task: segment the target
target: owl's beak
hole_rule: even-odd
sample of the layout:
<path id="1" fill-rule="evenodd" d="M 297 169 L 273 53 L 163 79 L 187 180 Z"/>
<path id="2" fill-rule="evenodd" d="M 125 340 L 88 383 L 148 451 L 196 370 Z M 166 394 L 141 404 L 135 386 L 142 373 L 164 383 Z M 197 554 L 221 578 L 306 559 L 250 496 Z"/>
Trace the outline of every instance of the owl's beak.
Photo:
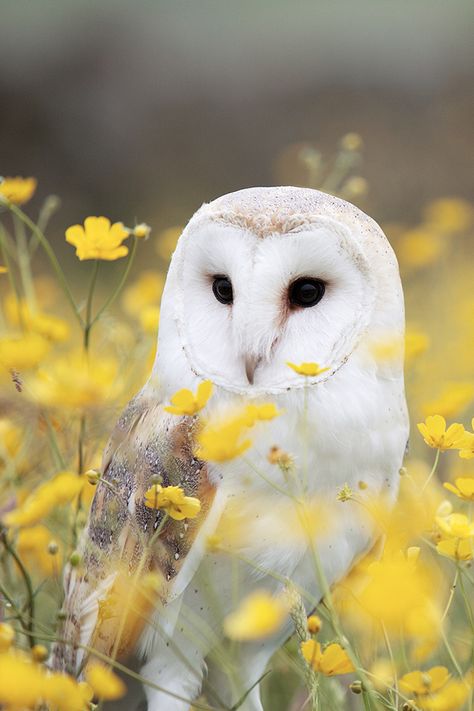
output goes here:
<path id="1" fill-rule="evenodd" d="M 254 380 L 255 371 L 259 364 L 261 360 L 261 356 L 247 356 L 245 359 L 245 370 L 247 379 L 249 384 L 253 384 Z"/>

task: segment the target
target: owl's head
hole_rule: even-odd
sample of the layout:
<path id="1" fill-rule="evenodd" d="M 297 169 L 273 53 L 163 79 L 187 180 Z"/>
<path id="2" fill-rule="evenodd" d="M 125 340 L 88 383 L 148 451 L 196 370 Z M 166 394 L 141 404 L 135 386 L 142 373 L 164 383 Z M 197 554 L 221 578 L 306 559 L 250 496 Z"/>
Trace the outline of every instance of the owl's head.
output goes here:
<path id="1" fill-rule="evenodd" d="M 316 362 L 331 369 L 308 382 L 317 382 L 331 377 L 352 355 L 365 335 L 386 332 L 402 333 L 403 327 L 403 303 L 396 259 L 382 231 L 373 220 L 349 203 L 315 190 L 291 187 L 245 189 L 219 198 L 197 210 L 183 232 L 172 260 L 163 299 L 157 365 L 169 380 L 174 365 L 178 375 L 169 388 L 187 386 L 181 378 L 187 378 L 178 363 L 183 357 L 189 374 L 210 380 L 225 389 L 245 394 L 278 393 L 308 383 L 287 367 L 287 362 Z"/>

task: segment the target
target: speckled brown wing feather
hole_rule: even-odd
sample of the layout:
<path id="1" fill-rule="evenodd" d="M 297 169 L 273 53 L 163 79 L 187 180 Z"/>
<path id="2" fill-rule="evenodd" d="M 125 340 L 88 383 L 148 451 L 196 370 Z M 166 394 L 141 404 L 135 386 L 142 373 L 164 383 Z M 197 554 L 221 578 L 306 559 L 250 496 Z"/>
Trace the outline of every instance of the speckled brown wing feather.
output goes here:
<path id="1" fill-rule="evenodd" d="M 165 412 L 163 406 L 141 394 L 127 406 L 116 426 L 103 457 L 102 474 L 91 508 L 88 524 L 81 541 L 81 564 L 75 568 L 68 567 L 65 577 L 64 621 L 61 637 L 64 641 L 55 647 L 54 667 L 76 672 L 88 658 L 84 645 L 113 658 L 123 657 L 132 651 L 146 623 L 147 616 L 157 604 L 165 604 L 169 591 L 191 548 L 197 533 L 213 501 L 214 489 L 208 481 L 206 464 L 193 457 L 193 447 L 196 425 L 194 418 L 179 418 Z M 197 496 L 201 502 L 201 513 L 193 520 L 176 521 L 170 518 L 162 525 L 164 513 L 145 507 L 144 497 L 154 475 L 162 476 L 163 486 L 180 485 L 187 495 Z M 151 571 L 154 583 L 151 589 L 144 584 Z M 151 538 L 161 525 L 161 531 L 150 546 Z"/>

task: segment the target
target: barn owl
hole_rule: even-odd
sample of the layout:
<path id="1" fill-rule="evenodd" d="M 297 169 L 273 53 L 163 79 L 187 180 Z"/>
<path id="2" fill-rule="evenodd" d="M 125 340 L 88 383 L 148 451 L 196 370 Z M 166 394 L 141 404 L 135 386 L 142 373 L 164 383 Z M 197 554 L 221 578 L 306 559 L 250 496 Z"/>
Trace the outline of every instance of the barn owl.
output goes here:
<path id="1" fill-rule="evenodd" d="M 290 618 L 275 635 L 234 646 L 233 665 L 226 666 L 223 621 L 251 591 L 261 589 L 278 596 L 287 578 L 319 600 L 323 594 L 310 559 L 307 541 L 288 535 L 283 474 L 265 455 L 274 444 L 290 454 L 297 466 L 306 468 L 305 496 L 312 500 L 333 500 L 343 485 L 356 488 L 361 479 L 372 493 L 394 500 L 408 434 L 402 356 L 378 360 L 369 344 L 384 336 L 404 337 L 403 297 L 396 258 L 380 227 L 350 203 L 315 190 L 289 187 L 243 189 L 201 206 L 184 229 L 172 259 L 163 295 L 157 354 L 151 378 L 120 417 L 103 457 L 102 474 L 81 543 L 81 565 L 67 570 L 63 636 L 70 644 L 57 647 L 57 665 L 79 673 L 87 662 L 86 647 L 117 658 L 133 651 L 142 657 L 149 711 L 186 711 L 203 690 L 215 708 L 230 708 L 249 690 L 240 707 L 246 711 L 262 711 L 258 682 L 271 657 L 292 632 Z M 213 382 L 214 393 L 202 416 L 212 407 L 224 412 L 245 402 L 274 402 L 281 415 L 265 424 L 244 457 L 218 463 L 200 461 L 195 453 L 196 417 L 174 415 L 165 409 L 174 393 L 183 387 L 194 391 L 205 379 Z M 327 535 L 320 535 L 317 544 L 323 573 L 329 586 L 341 579 L 372 543 L 373 527 L 352 508 L 339 505 Z M 167 485 L 176 484 L 201 501 L 201 515 L 190 521 L 169 520 L 151 547 L 147 547 L 163 515 L 144 506 L 145 493 L 157 476 Z M 110 590 L 132 590 L 136 576 L 156 570 L 164 581 L 155 605 L 124 628 L 117 610 L 110 612 L 107 601 Z M 247 534 L 235 556 L 207 545 L 230 504 L 237 501 Z M 316 362 L 328 368 L 306 378 L 288 367 L 287 363 Z M 255 508 L 273 513 L 271 527 Z"/>

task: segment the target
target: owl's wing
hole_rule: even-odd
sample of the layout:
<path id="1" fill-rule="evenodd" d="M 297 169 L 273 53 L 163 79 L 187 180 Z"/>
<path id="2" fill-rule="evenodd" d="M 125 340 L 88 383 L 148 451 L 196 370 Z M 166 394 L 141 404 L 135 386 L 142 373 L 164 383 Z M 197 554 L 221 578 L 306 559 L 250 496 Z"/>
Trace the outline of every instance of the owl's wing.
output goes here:
<path id="1" fill-rule="evenodd" d="M 179 418 L 165 412 L 162 405 L 140 394 L 127 407 L 116 426 L 103 456 L 102 473 L 92 505 L 87 527 L 81 540 L 79 566 L 68 568 L 65 578 L 64 622 L 61 638 L 65 643 L 57 644 L 54 657 L 54 667 L 74 671 L 86 662 L 83 646 L 92 648 L 105 655 L 119 658 L 132 651 L 147 622 L 147 618 L 158 605 L 164 604 L 186 587 L 204 552 L 203 535 L 211 519 L 216 519 L 217 496 L 207 477 L 207 465 L 192 456 L 196 424 L 193 418 Z M 150 486 L 153 474 L 162 477 L 163 486 L 180 485 L 187 494 L 199 498 L 202 509 L 196 518 L 180 521 L 169 518 L 163 523 L 164 511 L 147 508 L 144 503 L 145 493 Z"/>

